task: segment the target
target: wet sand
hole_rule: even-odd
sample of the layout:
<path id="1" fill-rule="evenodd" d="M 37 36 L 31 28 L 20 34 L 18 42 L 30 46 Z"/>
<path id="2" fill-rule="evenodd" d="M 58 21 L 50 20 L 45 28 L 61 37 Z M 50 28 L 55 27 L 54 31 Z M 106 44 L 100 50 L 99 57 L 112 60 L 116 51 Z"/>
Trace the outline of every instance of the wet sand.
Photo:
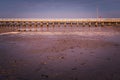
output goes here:
<path id="1" fill-rule="evenodd" d="M 109 28 L 108 29 L 108 30 L 101 31 L 97 31 L 71 32 L 16 32 L 0 34 L 0 80 L 120 80 L 120 32 L 118 29 L 116 30 Z"/>

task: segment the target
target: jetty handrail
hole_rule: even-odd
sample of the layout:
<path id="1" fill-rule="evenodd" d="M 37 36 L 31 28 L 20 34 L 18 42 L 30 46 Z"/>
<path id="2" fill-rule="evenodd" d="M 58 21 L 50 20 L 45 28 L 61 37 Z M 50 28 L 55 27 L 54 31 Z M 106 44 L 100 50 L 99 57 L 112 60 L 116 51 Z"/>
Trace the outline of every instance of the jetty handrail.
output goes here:
<path id="1" fill-rule="evenodd" d="M 115 21 L 120 22 L 120 18 L 79 18 L 77 19 L 78 18 L 73 19 L 65 18 L 59 18 L 61 19 L 57 18 L 59 19 L 55 18 L 56 19 L 48 18 L 0 18 L 0 21 L 64 21 L 62 22 L 67 21 Z"/>

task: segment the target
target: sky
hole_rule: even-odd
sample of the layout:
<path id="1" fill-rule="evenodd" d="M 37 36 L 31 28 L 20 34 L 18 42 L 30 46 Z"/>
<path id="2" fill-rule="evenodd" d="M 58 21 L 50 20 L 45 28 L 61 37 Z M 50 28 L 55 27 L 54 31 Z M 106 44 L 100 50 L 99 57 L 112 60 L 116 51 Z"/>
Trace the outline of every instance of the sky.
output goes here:
<path id="1" fill-rule="evenodd" d="M 97 12 L 98 10 L 98 15 L 99 17 L 108 18 L 120 18 L 120 0 L 0 0 L 0 18 L 96 18 L 97 16 Z"/>

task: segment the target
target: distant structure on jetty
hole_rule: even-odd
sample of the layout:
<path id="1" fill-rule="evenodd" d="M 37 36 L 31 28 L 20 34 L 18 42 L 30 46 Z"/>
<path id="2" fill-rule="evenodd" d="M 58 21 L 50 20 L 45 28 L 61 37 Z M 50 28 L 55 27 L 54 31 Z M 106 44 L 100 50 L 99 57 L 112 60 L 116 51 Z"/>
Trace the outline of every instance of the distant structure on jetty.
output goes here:
<path id="1" fill-rule="evenodd" d="M 6 32 L 21 31 L 42 31 L 43 28 L 46 28 L 46 30 L 50 30 L 48 29 L 52 27 L 53 29 L 57 27 L 76 27 L 74 26 L 79 27 L 84 27 L 88 26 L 89 27 L 97 27 L 112 26 L 116 26 L 120 27 L 120 18 L 89 18 L 73 19 L 38 19 L 22 18 L 0 18 L 0 32 Z"/>

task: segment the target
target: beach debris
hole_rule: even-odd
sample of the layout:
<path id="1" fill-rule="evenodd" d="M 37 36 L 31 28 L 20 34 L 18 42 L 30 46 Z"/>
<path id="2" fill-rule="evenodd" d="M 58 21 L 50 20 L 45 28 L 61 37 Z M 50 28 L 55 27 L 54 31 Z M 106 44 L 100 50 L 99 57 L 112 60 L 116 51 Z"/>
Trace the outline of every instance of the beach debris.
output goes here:
<path id="1" fill-rule="evenodd" d="M 40 64 L 46 65 L 47 63 L 48 62 L 43 62 Z"/>
<path id="2" fill-rule="evenodd" d="M 80 54 L 83 54 L 83 52 L 80 52 Z"/>
<path id="3" fill-rule="evenodd" d="M 107 58 L 108 61 L 112 60 L 110 59 L 112 58 Z"/>
<path id="4" fill-rule="evenodd" d="M 83 62 L 82 61 L 81 65 L 85 65 L 87 63 Z"/>
<path id="5" fill-rule="evenodd" d="M 78 80 L 78 78 L 75 78 L 75 80 Z"/>
<path id="6" fill-rule="evenodd" d="M 120 47 L 120 44 L 114 44 L 114 46 L 118 47 L 119 45 Z"/>
<path id="7" fill-rule="evenodd" d="M 92 51 L 89 53 L 93 54 L 95 52 Z"/>
<path id="8" fill-rule="evenodd" d="M 70 52 L 75 52 L 73 50 Z"/>
<path id="9" fill-rule="evenodd" d="M 47 59 L 51 60 L 56 58 L 52 56 L 47 56 Z"/>
<path id="10" fill-rule="evenodd" d="M 77 70 L 77 68 L 75 67 L 73 68 L 71 69 L 73 70 Z"/>
<path id="11" fill-rule="evenodd" d="M 70 49 L 74 49 L 73 45 L 72 47 L 71 45 Z"/>
<path id="12" fill-rule="evenodd" d="M 43 78 L 47 78 L 50 77 L 46 74 L 41 74 L 41 77 Z"/>
<path id="13" fill-rule="evenodd" d="M 64 56 L 59 56 L 61 57 L 57 57 L 60 59 L 64 59 Z"/>

